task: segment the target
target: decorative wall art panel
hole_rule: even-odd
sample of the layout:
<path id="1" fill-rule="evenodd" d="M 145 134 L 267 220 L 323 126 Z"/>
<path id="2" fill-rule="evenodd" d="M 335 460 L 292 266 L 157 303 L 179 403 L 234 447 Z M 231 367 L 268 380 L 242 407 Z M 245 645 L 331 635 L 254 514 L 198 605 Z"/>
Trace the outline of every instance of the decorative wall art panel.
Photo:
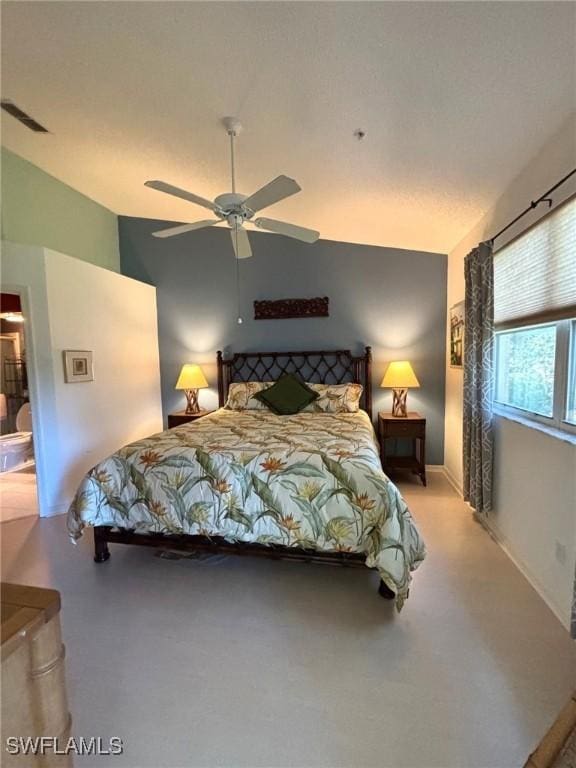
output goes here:
<path id="1" fill-rule="evenodd" d="M 317 297 L 308 299 L 291 299 L 269 300 L 254 301 L 254 315 L 255 319 L 287 319 L 294 318 L 329 317 L 329 297 Z"/>
<path id="2" fill-rule="evenodd" d="M 464 326 L 464 303 L 463 301 L 451 307 L 450 312 L 450 366 L 453 368 L 463 368 L 463 362 Z"/>

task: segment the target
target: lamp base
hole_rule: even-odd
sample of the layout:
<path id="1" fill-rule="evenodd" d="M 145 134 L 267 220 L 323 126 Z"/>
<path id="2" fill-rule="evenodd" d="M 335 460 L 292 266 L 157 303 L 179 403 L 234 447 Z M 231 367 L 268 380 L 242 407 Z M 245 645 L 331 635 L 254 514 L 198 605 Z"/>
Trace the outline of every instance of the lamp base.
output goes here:
<path id="1" fill-rule="evenodd" d="M 395 417 L 407 417 L 407 395 L 408 391 L 405 387 L 404 389 L 393 389 L 393 396 L 392 415 Z"/>
<path id="2" fill-rule="evenodd" d="M 185 410 L 185 414 L 190 415 L 194 414 L 199 413 L 200 410 L 198 400 L 198 389 L 185 389 L 185 393 L 187 401 L 187 406 Z"/>

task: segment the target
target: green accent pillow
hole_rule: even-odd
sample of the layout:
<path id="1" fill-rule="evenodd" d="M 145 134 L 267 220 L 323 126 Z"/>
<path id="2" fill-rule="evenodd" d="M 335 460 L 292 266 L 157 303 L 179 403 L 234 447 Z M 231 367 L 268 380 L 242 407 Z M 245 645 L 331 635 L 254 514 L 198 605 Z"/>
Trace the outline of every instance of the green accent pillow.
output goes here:
<path id="1" fill-rule="evenodd" d="M 289 415 L 298 413 L 312 402 L 318 398 L 319 394 L 315 392 L 297 377 L 292 374 L 285 374 L 270 387 L 255 394 L 253 397 L 268 406 L 272 411 L 278 415 Z"/>

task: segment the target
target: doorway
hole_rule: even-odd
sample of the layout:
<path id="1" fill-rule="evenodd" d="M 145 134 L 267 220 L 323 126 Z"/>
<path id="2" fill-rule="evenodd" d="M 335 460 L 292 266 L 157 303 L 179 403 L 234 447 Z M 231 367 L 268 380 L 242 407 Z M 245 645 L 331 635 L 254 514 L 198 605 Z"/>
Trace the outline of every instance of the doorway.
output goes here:
<path id="1" fill-rule="evenodd" d="M 11 293 L 0 293 L 0 523 L 19 518 L 39 515 L 36 470 L 26 351 L 26 319 L 23 314 L 20 295 Z"/>

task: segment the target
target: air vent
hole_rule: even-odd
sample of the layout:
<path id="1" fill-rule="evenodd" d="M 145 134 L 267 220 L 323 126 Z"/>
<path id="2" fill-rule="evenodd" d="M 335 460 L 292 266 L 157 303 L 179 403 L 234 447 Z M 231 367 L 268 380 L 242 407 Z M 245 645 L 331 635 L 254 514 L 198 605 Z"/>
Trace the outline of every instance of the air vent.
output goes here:
<path id="1" fill-rule="evenodd" d="M 19 121 L 29 129 L 35 132 L 48 133 L 49 131 L 17 106 L 12 101 L 2 99 L 1 104 L 2 109 Z"/>

